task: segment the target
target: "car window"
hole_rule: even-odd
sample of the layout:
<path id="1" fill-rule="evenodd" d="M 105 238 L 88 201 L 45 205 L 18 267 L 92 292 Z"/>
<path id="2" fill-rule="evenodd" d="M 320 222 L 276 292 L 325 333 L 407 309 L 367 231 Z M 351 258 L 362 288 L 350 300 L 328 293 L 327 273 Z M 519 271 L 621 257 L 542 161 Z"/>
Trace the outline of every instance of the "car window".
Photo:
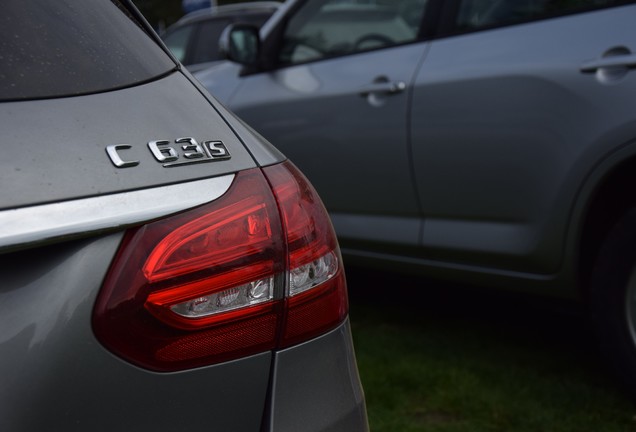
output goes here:
<path id="1" fill-rule="evenodd" d="M 186 58 L 188 44 L 192 33 L 194 29 L 194 25 L 187 25 L 176 29 L 164 37 L 164 42 L 178 61 L 184 62 Z"/>
<path id="2" fill-rule="evenodd" d="M 177 59 L 187 66 L 216 61 L 222 59 L 219 50 L 219 40 L 223 31 L 229 24 L 237 22 L 260 26 L 270 17 L 275 9 L 254 13 L 239 12 L 235 14 L 216 15 L 204 20 L 199 19 L 193 23 L 173 26 L 162 37 L 166 45 Z"/>
<path id="3" fill-rule="evenodd" d="M 19 100 L 76 95 L 103 91 L 141 83 L 165 74 L 176 67 L 174 62 L 131 15 L 119 1 L 87 0 L 3 0 L 0 21 L 0 100 Z"/>
<path id="4" fill-rule="evenodd" d="M 273 13 L 273 9 L 271 12 L 263 13 L 246 14 L 235 18 L 234 22 L 241 23 L 251 24 L 260 27 L 264 24 Z"/>
<path id="5" fill-rule="evenodd" d="M 420 25 L 426 4 L 426 0 L 379 0 L 373 1 L 309 0 L 291 18 L 284 32 L 282 47 L 278 60 L 283 64 L 293 64 L 316 60 L 323 58 L 349 54 L 411 42 L 417 39 Z"/>
<path id="6" fill-rule="evenodd" d="M 230 23 L 230 18 L 218 18 L 220 19 L 208 20 L 201 23 L 193 48 L 192 54 L 188 64 L 194 64 L 208 62 L 217 60 L 220 58 L 219 51 L 219 44 L 218 42 L 223 31 Z"/>
<path id="7" fill-rule="evenodd" d="M 626 2 L 613 0 L 462 0 L 456 22 L 456 28 L 462 30 L 469 30 L 536 19 L 593 8 L 608 6 Z"/>

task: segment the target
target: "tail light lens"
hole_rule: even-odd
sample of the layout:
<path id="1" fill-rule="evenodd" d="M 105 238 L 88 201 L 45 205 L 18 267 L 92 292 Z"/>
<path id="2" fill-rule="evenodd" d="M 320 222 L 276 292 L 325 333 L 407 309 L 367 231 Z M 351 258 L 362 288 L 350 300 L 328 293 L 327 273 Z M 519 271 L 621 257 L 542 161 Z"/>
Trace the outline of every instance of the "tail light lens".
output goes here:
<path id="1" fill-rule="evenodd" d="M 264 170 L 272 186 L 281 211 L 286 238 L 288 262 L 285 320 L 285 324 L 281 334 L 280 345 L 284 347 L 301 342 L 326 331 L 343 320 L 347 313 L 348 308 L 345 277 L 341 265 L 341 258 L 335 234 L 326 211 L 314 189 L 302 174 L 292 164 L 272 166 Z"/>
<path id="2" fill-rule="evenodd" d="M 345 278 L 336 238 L 328 216 L 315 190 L 290 162 L 261 169 L 254 169 L 238 173 L 228 193 L 213 202 L 189 211 L 142 226 L 127 232 L 98 296 L 93 317 L 94 332 L 102 344 L 117 355 L 141 367 L 159 371 L 173 371 L 212 364 L 303 342 L 336 327 L 346 316 L 348 308 Z"/>

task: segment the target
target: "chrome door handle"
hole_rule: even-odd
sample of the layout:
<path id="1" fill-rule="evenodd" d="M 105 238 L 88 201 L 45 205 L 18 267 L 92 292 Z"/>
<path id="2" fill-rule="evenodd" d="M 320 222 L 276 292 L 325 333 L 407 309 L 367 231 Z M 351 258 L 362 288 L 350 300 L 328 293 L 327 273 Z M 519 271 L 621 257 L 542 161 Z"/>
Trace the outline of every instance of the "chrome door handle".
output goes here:
<path id="1" fill-rule="evenodd" d="M 636 55 L 632 54 L 630 55 L 610 56 L 599 59 L 583 64 L 579 70 L 583 73 L 594 73 L 603 68 L 627 68 L 629 69 L 636 68 Z"/>
<path id="2" fill-rule="evenodd" d="M 403 92 L 406 88 L 406 84 L 401 81 L 396 82 L 377 82 L 370 85 L 364 88 L 359 91 L 360 96 L 365 97 L 371 94 L 378 93 L 391 95 L 396 94 Z"/>

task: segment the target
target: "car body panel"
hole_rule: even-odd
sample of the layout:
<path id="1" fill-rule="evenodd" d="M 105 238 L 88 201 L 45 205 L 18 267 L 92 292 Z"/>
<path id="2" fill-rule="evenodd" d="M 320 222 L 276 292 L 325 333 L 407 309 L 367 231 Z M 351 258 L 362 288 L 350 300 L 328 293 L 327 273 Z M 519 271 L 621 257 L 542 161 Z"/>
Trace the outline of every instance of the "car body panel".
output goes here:
<path id="1" fill-rule="evenodd" d="M 9 208 L 130 190 L 231 173 L 256 166 L 254 160 L 225 121 L 217 115 L 207 99 L 181 73 L 174 73 L 164 79 L 137 87 L 93 95 L 38 101 L 14 102 L 0 105 L 0 139 L 7 144 L 3 148 L 4 157 L 0 160 L 0 184 L 13 186 L 0 189 L 0 208 Z M 147 146 L 150 141 L 167 140 L 176 148 L 175 139 L 191 136 L 201 143 L 205 140 L 223 141 L 232 159 L 166 168 L 153 155 Z M 106 154 L 106 146 L 128 143 L 132 148 L 120 151 L 125 160 L 139 161 L 138 165 L 126 168 L 116 168 Z"/>
<path id="2" fill-rule="evenodd" d="M 197 80 L 204 84 L 205 88 L 213 94 L 216 99 L 227 105 L 236 91 L 241 87 L 242 80 L 237 79 L 241 72 L 243 66 L 227 61 L 220 61 L 209 68 L 196 72 L 195 76 Z"/>
<path id="3" fill-rule="evenodd" d="M 267 353 L 225 364 L 180 373 L 158 374 L 138 368 L 116 357 L 104 349 L 90 330 L 93 304 L 111 260 L 119 245 L 122 233 L 115 234 L 87 239 L 2 255 L 0 263 L 0 276 L 3 281 L 0 290 L 0 370 L 4 371 L 0 388 L 0 429 L 14 431 L 45 430 L 158 430 L 153 423 L 158 417 L 164 431 L 191 428 L 208 429 L 212 418 L 214 427 L 224 430 L 250 431 L 259 430 L 267 393 L 271 355 Z"/>
<path id="4" fill-rule="evenodd" d="M 398 239 L 412 239 L 411 243 L 416 246 L 420 229 L 419 208 L 411 174 L 407 134 L 408 94 L 362 96 L 365 89 L 384 79 L 394 82 L 410 83 L 419 62 L 425 53 L 425 45 L 409 45 L 286 68 L 268 73 L 259 73 L 243 77 L 240 88 L 227 102 L 235 113 L 266 137 L 276 137 L 275 146 L 294 162 L 310 178 L 328 208 L 341 239 L 362 237 L 366 240 L 386 244 L 396 243 L 393 231 L 396 225 L 408 231 Z"/>
<path id="5" fill-rule="evenodd" d="M 526 9 L 520 3 L 429 0 L 417 41 L 362 53 L 337 53 L 334 58 L 311 58 L 297 66 L 278 61 L 288 26 L 302 15 L 303 8 L 319 7 L 313 0 L 291 0 L 262 27 L 263 55 L 273 56 L 257 66 L 225 63 L 195 75 L 206 87 L 302 168 L 324 197 L 346 257 L 358 263 L 410 271 L 452 279 L 569 296 L 578 296 L 577 277 L 583 226 L 595 188 L 585 182 L 607 157 L 636 138 L 633 116 L 634 64 L 633 26 L 629 22 L 636 8 L 631 2 L 550 4 L 537 2 Z M 371 109 L 358 94 L 361 88 L 381 75 L 389 82 L 405 81 L 405 91 L 386 98 L 386 104 Z M 621 56 L 626 64 L 592 73 L 590 64 Z M 477 12 L 485 7 L 490 9 L 485 16 Z M 407 71 L 415 65 L 414 76 Z"/>
<path id="6" fill-rule="evenodd" d="M 434 41 L 418 75 L 413 95 L 412 132 L 415 173 L 425 219 L 422 242 L 427 258 L 443 260 L 461 259 L 475 264 L 541 274 L 555 274 L 562 266 L 566 228 L 578 189 L 602 154 L 624 142 L 602 143 L 602 136 L 633 121 L 633 95 L 636 90 L 636 73 L 632 72 L 615 81 L 602 83 L 594 75 L 581 73 L 581 66 L 615 47 L 631 45 L 631 19 L 636 7 L 628 6 L 489 30 Z M 631 137 L 636 136 L 636 129 L 632 129 Z"/>
<path id="7" fill-rule="evenodd" d="M 347 320 L 341 327 L 311 342 L 277 352 L 274 357 L 273 388 L 273 401 L 269 415 L 269 430 L 278 432 L 313 431 L 344 431 L 363 430 L 368 428 L 364 396 L 359 381 L 349 322 Z M 313 358 L 312 368 L 308 369 L 304 359 Z M 334 414 L 328 417 L 324 415 L 325 411 Z"/>

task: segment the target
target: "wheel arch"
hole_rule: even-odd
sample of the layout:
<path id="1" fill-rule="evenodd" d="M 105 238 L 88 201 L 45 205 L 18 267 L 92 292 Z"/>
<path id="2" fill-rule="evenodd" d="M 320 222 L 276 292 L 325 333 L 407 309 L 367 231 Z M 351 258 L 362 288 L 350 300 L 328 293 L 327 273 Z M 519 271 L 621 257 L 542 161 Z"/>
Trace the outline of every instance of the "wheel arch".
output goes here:
<path id="1" fill-rule="evenodd" d="M 569 233 L 568 249 L 570 258 L 566 260 L 574 265 L 572 269 L 579 295 L 585 300 L 589 299 L 591 275 L 602 244 L 608 233 L 622 215 L 630 208 L 636 206 L 636 191 L 630 190 L 629 185 L 636 185 L 636 139 L 632 139 L 616 149 L 601 160 L 590 172 L 579 191 L 572 215 Z"/>

